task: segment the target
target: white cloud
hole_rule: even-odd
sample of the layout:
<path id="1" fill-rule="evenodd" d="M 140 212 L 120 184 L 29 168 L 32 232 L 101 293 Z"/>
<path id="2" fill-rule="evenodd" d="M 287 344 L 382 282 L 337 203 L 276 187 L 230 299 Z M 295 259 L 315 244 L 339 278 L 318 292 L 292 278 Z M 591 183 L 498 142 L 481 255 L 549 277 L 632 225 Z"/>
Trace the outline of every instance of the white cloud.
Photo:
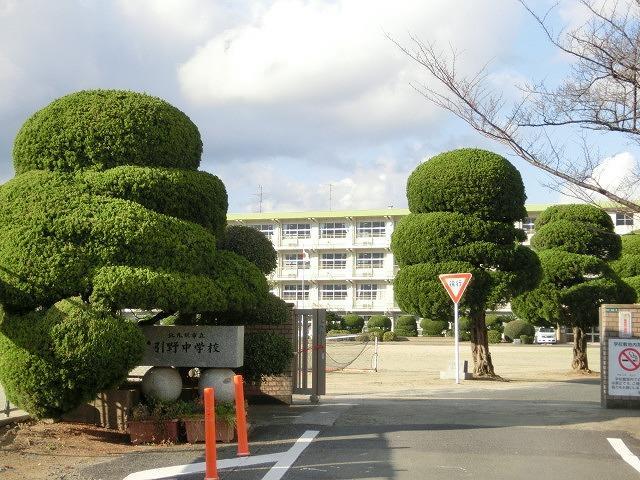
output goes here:
<path id="1" fill-rule="evenodd" d="M 633 153 L 628 151 L 624 151 L 604 159 L 594 168 L 591 178 L 588 183 L 599 186 L 618 195 L 623 198 L 634 199 L 640 198 L 640 190 L 637 177 L 639 169 L 638 162 Z M 574 203 L 580 201 L 584 201 L 590 198 L 594 201 L 607 201 L 604 197 L 587 190 L 574 188 L 570 191 L 565 186 L 565 191 L 561 192 L 560 203 Z"/>
<path id="2" fill-rule="evenodd" d="M 460 68 L 473 71 L 489 58 L 498 56 L 510 46 L 505 41 L 513 32 L 515 22 L 508 20 L 522 13 L 514 3 L 506 1 L 487 3 L 443 0 L 390 2 L 386 0 L 347 0 L 328 2 L 317 0 L 276 0 L 250 23 L 211 37 L 179 68 L 178 75 L 183 94 L 198 106 L 251 105 L 262 108 L 286 109 L 295 117 L 316 116 L 358 132 L 402 125 L 415 125 L 435 118 L 437 109 L 424 101 L 409 86 L 409 82 L 424 78 L 420 68 L 385 37 L 385 31 L 407 44 L 406 31 L 428 41 L 436 41 L 441 45 L 454 44 L 465 56 Z M 451 14 L 464 9 L 464 15 Z"/>
<path id="3" fill-rule="evenodd" d="M 400 161 L 392 157 L 380 156 L 369 164 L 359 163 L 340 177 L 328 175 L 321 178 L 311 176 L 297 177 L 295 170 L 284 170 L 275 165 L 273 161 L 258 161 L 245 164 L 242 169 L 222 167 L 219 172 L 228 189 L 236 192 L 236 197 L 231 199 L 231 211 L 258 211 L 258 185 L 263 187 L 262 211 L 293 211 L 316 210 L 337 210 L 397 207 L 406 207 L 405 186 L 409 174 L 420 161 Z M 330 188 L 331 184 L 331 206 L 330 203 Z"/>

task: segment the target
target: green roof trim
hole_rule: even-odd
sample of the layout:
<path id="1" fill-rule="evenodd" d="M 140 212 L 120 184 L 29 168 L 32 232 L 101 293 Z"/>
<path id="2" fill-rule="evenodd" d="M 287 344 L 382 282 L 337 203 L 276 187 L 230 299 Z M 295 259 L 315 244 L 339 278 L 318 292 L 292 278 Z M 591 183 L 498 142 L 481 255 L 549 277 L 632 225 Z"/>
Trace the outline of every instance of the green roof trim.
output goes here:
<path id="1" fill-rule="evenodd" d="M 282 212 L 242 213 L 231 213 L 227 214 L 227 221 L 257 221 L 264 220 L 268 221 L 281 220 L 304 219 L 325 219 L 350 217 L 357 218 L 371 218 L 388 216 L 393 217 L 401 217 L 410 214 L 408 208 L 388 208 L 384 209 L 358 210 L 314 211 Z M 550 207 L 558 204 L 525 204 L 528 213 L 539 213 Z M 622 211 L 623 207 L 610 203 L 602 203 L 602 208 L 609 210 L 618 210 Z"/>

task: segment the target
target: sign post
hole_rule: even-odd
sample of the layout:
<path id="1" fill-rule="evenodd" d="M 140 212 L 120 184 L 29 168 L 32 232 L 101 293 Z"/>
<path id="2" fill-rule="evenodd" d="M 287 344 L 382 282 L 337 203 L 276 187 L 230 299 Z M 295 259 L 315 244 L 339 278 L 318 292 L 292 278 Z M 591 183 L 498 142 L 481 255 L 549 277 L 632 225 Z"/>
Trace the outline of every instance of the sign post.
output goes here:
<path id="1" fill-rule="evenodd" d="M 459 304 L 464 292 L 472 277 L 472 273 L 456 273 L 452 274 L 443 274 L 438 276 L 445 289 L 454 303 L 454 326 L 455 360 L 455 380 L 456 384 L 460 384 L 460 369 L 459 346 Z"/>

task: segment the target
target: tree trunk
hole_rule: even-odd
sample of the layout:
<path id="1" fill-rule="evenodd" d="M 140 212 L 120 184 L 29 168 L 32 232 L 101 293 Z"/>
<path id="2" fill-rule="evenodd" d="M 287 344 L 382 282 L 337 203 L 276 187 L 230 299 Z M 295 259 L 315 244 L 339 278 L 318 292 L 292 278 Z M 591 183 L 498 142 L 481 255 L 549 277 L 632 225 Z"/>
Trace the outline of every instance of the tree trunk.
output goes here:
<path id="1" fill-rule="evenodd" d="M 485 311 L 470 315 L 473 320 L 471 335 L 472 352 L 474 364 L 473 374 L 477 377 L 496 377 L 489 350 L 487 331 L 485 320 Z"/>
<path id="2" fill-rule="evenodd" d="M 587 351 L 587 337 L 580 327 L 574 326 L 573 329 L 573 350 L 572 369 L 581 372 L 591 372 L 588 366 Z"/>

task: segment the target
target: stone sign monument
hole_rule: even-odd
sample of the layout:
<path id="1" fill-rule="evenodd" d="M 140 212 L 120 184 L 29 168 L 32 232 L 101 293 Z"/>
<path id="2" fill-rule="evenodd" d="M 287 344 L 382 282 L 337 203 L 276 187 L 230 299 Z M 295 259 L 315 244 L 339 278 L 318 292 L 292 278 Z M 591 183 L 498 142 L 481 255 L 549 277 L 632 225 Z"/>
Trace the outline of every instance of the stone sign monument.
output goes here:
<path id="1" fill-rule="evenodd" d="M 613 305 L 609 304 L 600 306 L 601 381 L 601 405 L 606 408 L 640 408 L 640 305 Z"/>
<path id="2" fill-rule="evenodd" d="M 243 366 L 244 348 L 244 326 L 145 326 L 142 330 L 147 340 L 147 346 L 143 360 L 141 365 L 154 366 L 236 368 Z"/>

